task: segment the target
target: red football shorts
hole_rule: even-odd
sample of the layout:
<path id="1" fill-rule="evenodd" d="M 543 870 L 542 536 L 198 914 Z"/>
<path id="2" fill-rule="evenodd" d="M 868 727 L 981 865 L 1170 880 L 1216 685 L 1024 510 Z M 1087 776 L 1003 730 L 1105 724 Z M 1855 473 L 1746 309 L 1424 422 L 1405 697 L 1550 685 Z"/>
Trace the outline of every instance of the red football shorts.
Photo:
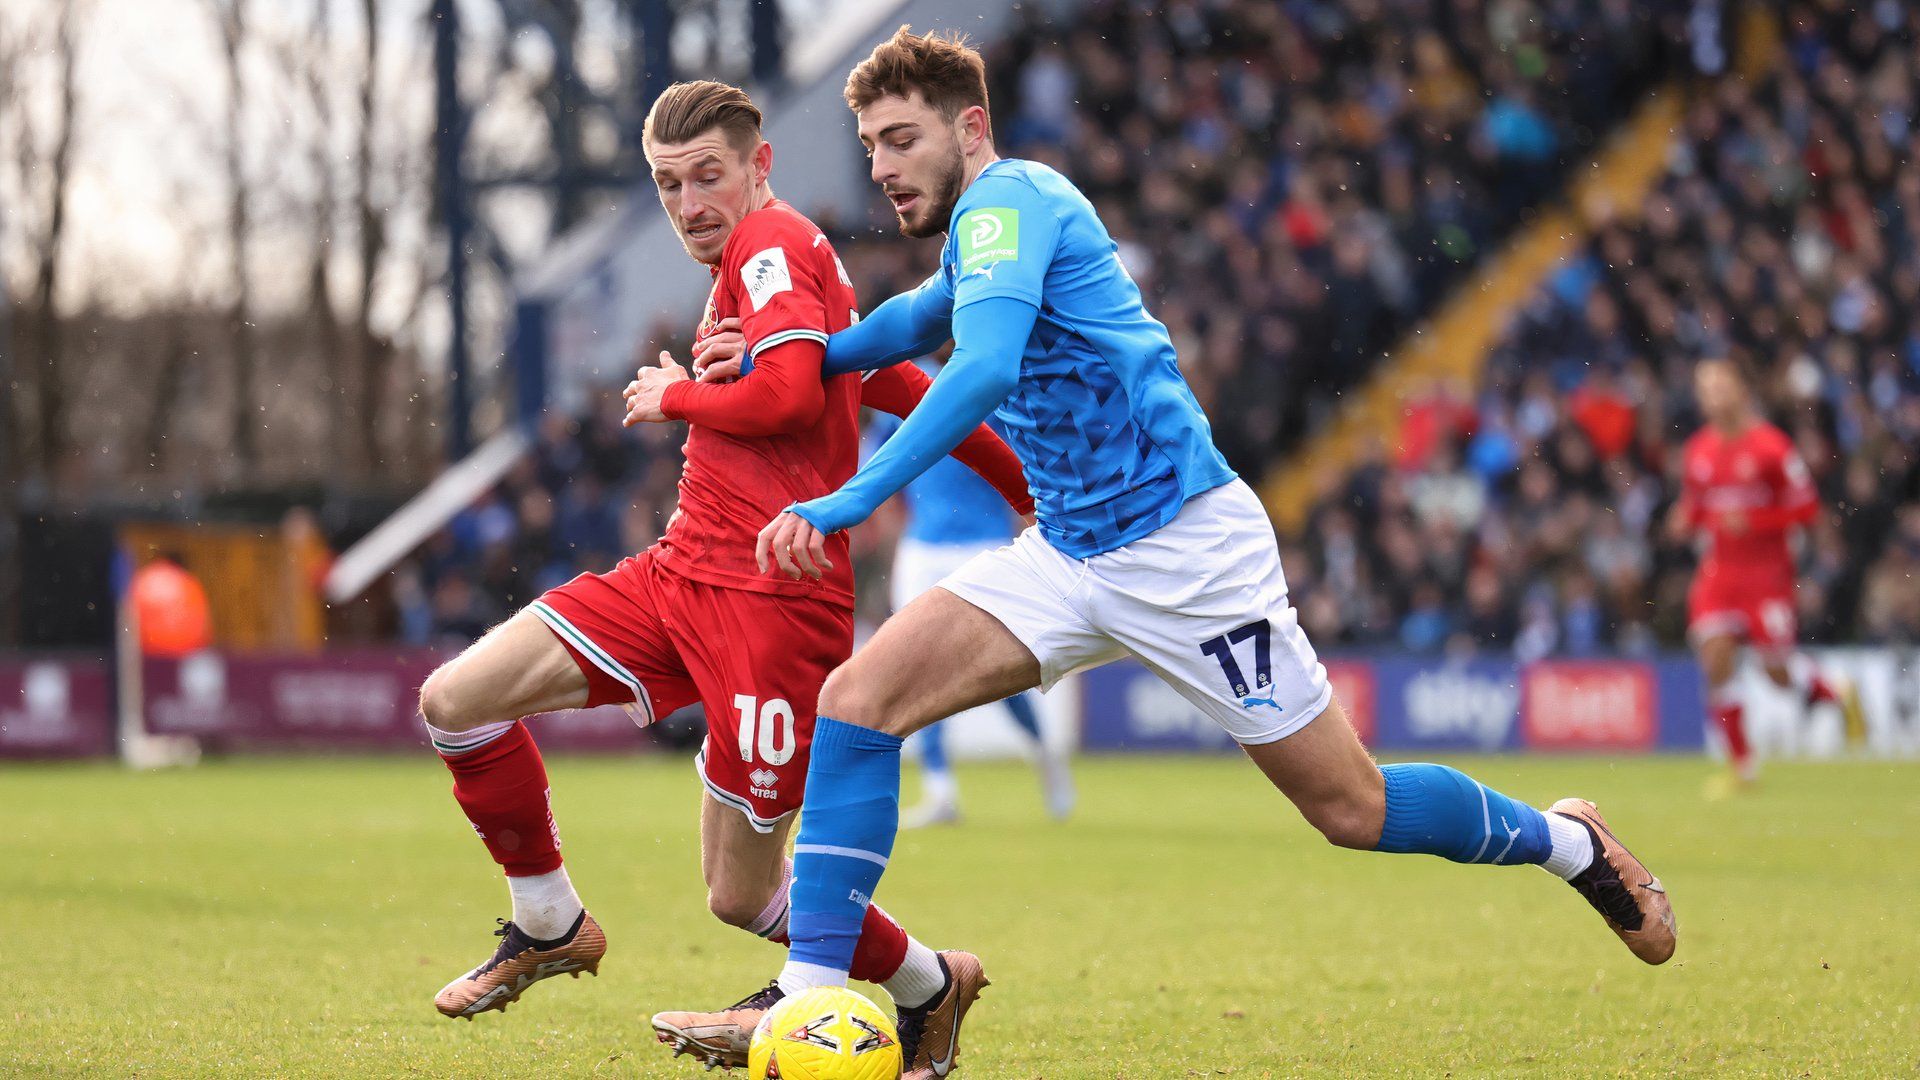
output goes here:
<path id="1" fill-rule="evenodd" d="M 1755 648 L 1764 651 L 1780 651 L 1793 649 L 1797 638 L 1797 616 L 1792 579 L 1781 581 L 1775 576 L 1702 572 L 1696 576 L 1689 593 L 1689 637 L 1696 643 L 1726 634 L 1744 638 Z"/>
<path id="2" fill-rule="evenodd" d="M 750 592 L 698 583 L 661 567 L 651 548 L 601 575 L 584 574 L 544 594 L 529 607 L 561 639 L 590 683 L 588 706 L 637 702 L 645 724 L 697 700 L 705 706 L 709 735 L 695 765 L 710 795 L 743 813 L 758 831 L 770 832 L 780 819 L 801 807 L 818 694 L 828 674 L 852 654 L 852 612 L 828 602 Z"/>

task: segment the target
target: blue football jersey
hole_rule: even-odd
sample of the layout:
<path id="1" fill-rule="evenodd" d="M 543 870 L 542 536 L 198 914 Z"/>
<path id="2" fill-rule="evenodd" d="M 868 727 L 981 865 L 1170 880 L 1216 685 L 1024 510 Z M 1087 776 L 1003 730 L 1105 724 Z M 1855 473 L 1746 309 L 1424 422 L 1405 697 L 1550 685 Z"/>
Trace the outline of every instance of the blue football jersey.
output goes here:
<path id="1" fill-rule="evenodd" d="M 1138 288 L 1120 261 L 1116 245 L 1086 198 L 1059 172 L 1035 162 L 1007 158 L 989 165 L 959 199 L 936 279 L 950 294 L 954 311 L 989 297 L 1014 297 L 1035 305 L 1040 313 L 1025 349 L 1017 389 L 996 409 L 997 426 L 1024 465 L 1044 537 L 1069 557 L 1084 558 L 1126 545 L 1171 522 L 1187 499 L 1231 481 L 1236 476 L 1213 444 L 1208 421 L 1180 372 L 1168 331 L 1147 312 Z"/>

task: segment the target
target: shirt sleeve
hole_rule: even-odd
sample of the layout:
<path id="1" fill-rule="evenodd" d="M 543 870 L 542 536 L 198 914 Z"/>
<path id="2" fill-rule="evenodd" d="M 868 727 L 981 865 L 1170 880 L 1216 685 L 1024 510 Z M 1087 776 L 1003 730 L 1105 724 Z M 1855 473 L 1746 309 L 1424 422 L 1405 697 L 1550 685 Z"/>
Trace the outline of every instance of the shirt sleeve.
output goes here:
<path id="1" fill-rule="evenodd" d="M 871 315 L 829 338 L 824 373 L 829 376 L 883 367 L 932 352 L 951 337 L 952 294 L 944 271 L 938 271 L 913 290 L 895 296 L 878 306 Z"/>
<path id="2" fill-rule="evenodd" d="M 681 419 L 730 434 L 747 437 L 797 433 L 815 425 L 825 408 L 825 390 L 820 371 L 824 345 L 810 338 L 791 338 L 781 343 L 763 346 L 752 372 L 736 380 L 722 383 L 678 382 L 668 387 L 661 399 L 661 411 L 671 419 Z"/>
<path id="3" fill-rule="evenodd" d="M 1027 516 L 1034 512 L 1034 505 L 1021 463 L 1004 441 L 986 424 L 982 423 L 950 452 L 952 456 L 989 483 L 1018 515 Z M 867 406 L 903 419 L 910 415 L 932 385 L 933 379 L 916 365 L 899 364 L 874 371 L 862 384 L 862 402 Z M 889 428 L 880 446 L 898 429 Z"/>
<path id="4" fill-rule="evenodd" d="M 747 351 L 757 353 L 794 340 L 809 340 L 824 346 L 827 340 L 827 282 L 820 280 L 816 263 L 808 255 L 814 240 L 803 229 L 779 218 L 754 215 L 740 226 L 749 231 L 739 238 L 741 255 L 727 260 L 721 273 L 730 275 L 740 302 L 741 331 Z"/>
<path id="5" fill-rule="evenodd" d="M 954 226 L 954 278 L 952 307 L 956 310 L 992 297 L 1013 297 L 1038 308 L 1042 302 L 1046 276 L 1056 253 L 1061 233 L 1059 221 L 1050 204 L 1028 183 L 1016 177 L 990 176 L 981 178 L 968 190 Z"/>
<path id="6" fill-rule="evenodd" d="M 914 409 L 896 434 L 838 491 L 788 508 L 825 534 L 847 529 L 867 519 L 877 507 L 961 443 L 1017 387 L 1022 358 L 1039 312 L 1033 305 L 1008 297 L 998 297 L 955 311 L 955 353 L 926 394 L 921 407 Z"/>

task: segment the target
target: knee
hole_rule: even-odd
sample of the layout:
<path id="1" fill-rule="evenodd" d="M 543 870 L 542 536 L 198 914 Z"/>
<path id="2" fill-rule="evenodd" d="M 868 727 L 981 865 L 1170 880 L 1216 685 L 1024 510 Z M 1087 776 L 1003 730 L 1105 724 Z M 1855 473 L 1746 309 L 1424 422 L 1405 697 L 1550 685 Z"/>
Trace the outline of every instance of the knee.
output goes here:
<path id="1" fill-rule="evenodd" d="M 770 897 L 757 895 L 730 883 L 715 883 L 709 886 L 708 899 L 709 910 L 721 923 L 745 929 L 749 927 L 765 909 Z"/>
<path id="2" fill-rule="evenodd" d="M 871 680 L 863 679 L 854 664 L 850 662 L 836 668 L 823 684 L 816 711 L 817 715 L 860 727 L 904 735 L 906 730 L 893 730 L 903 726 L 906 719 L 897 708 L 890 708 L 888 702 L 874 691 Z"/>
<path id="3" fill-rule="evenodd" d="M 1699 651 L 1699 661 L 1704 675 L 1710 687 L 1721 687 L 1731 680 L 1734 673 L 1735 652 L 1727 640 L 1715 638 L 1702 645 Z"/>
<path id="4" fill-rule="evenodd" d="M 465 707 L 460 699 L 459 680 L 450 663 L 437 668 L 420 688 L 419 712 L 428 725 L 441 731 L 460 732 L 479 726 L 485 718 L 474 715 L 474 710 Z"/>
<path id="5" fill-rule="evenodd" d="M 1385 820 L 1385 801 L 1384 786 L 1375 770 L 1372 784 L 1357 783 L 1338 790 L 1331 790 L 1299 804 L 1303 817 L 1333 845 L 1353 850 L 1371 850 L 1378 846 Z"/>

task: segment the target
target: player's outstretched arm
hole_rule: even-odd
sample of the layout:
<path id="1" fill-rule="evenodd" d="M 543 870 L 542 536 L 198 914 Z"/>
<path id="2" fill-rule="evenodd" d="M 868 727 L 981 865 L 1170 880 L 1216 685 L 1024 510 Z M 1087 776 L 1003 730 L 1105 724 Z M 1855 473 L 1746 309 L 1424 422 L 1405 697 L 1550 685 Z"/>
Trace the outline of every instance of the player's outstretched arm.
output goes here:
<path id="1" fill-rule="evenodd" d="M 992 428 L 982 422 L 950 454 L 993 486 L 1019 517 L 1030 517 L 1034 512 L 1034 504 L 1020 461 Z M 916 364 L 898 364 L 876 370 L 862 382 L 862 404 L 903 419 L 919 406 L 934 380 Z"/>
<path id="2" fill-rule="evenodd" d="M 955 315 L 956 351 L 923 400 L 891 438 L 844 487 L 830 495 L 795 505 L 777 517 L 762 533 L 755 553 L 763 571 L 774 561 L 793 578 L 803 572 L 818 578 L 824 536 L 862 522 L 883 502 L 956 447 L 1017 386 L 1022 355 L 1039 313 L 1036 305 L 1013 297 L 988 297 L 967 306 Z"/>
<path id="3" fill-rule="evenodd" d="M 884 367 L 931 353 L 952 336 L 952 297 L 938 271 L 914 290 L 891 297 L 860 322 L 829 337 L 823 377 Z"/>

